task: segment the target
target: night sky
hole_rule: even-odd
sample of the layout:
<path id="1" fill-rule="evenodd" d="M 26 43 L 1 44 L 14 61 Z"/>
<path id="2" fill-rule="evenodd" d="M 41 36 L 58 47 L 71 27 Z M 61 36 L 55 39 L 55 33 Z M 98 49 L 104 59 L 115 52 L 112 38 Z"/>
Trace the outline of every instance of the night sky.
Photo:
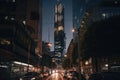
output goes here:
<path id="1" fill-rule="evenodd" d="M 55 5 L 57 2 L 57 0 L 43 0 L 43 15 L 42 20 L 43 18 L 43 21 L 42 25 L 43 23 L 42 27 L 43 25 L 42 34 L 42 41 L 51 42 L 52 44 L 51 50 L 54 51 L 54 9 Z M 62 0 L 62 4 L 64 5 L 65 10 L 63 11 L 65 11 L 64 15 L 65 13 L 64 17 L 64 21 L 65 25 L 64 24 L 65 29 L 66 39 L 66 51 L 68 47 L 70 42 L 73 37 L 72 28 L 72 0 L 67 1 L 69 0 Z"/>

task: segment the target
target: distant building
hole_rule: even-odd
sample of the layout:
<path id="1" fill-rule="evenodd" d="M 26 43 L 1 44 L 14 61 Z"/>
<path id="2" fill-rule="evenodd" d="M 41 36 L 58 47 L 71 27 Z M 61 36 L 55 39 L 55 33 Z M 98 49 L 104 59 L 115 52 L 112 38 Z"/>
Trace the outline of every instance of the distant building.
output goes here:
<path id="1" fill-rule="evenodd" d="M 51 59 L 52 53 L 50 50 L 51 45 L 50 47 L 49 45 L 49 42 L 42 42 L 42 59 L 41 64 L 42 66 L 51 67 L 52 57 Z"/>
<path id="2" fill-rule="evenodd" d="M 57 58 L 61 60 L 64 52 L 65 46 L 65 38 L 64 25 L 64 7 L 61 2 L 58 2 L 55 6 L 54 22 L 54 57 Z"/>
<path id="3" fill-rule="evenodd" d="M 48 46 L 49 42 L 42 42 L 42 53 L 45 54 L 51 55 L 49 54 L 50 52 L 50 48 L 49 44 Z"/>

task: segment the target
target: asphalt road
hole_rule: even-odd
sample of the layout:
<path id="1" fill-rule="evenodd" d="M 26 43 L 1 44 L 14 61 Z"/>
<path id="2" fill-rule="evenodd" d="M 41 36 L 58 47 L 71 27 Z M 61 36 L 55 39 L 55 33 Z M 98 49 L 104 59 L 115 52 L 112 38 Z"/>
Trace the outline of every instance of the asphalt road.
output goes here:
<path id="1" fill-rule="evenodd" d="M 61 74 L 59 73 L 54 73 L 50 75 L 46 80 L 65 80 Z"/>

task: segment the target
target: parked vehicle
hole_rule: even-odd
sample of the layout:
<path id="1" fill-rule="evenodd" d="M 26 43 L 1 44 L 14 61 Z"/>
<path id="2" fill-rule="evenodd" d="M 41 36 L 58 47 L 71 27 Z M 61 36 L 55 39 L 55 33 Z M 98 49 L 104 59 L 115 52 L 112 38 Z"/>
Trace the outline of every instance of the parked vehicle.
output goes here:
<path id="1" fill-rule="evenodd" d="M 79 73 L 75 71 L 67 71 L 69 72 L 65 72 L 64 77 L 65 78 L 67 78 L 69 80 L 79 80 L 79 78 L 81 78 L 81 80 L 86 80 L 84 76 L 80 73 L 80 75 L 79 77 Z"/>
<path id="2" fill-rule="evenodd" d="M 40 74 L 36 72 L 30 72 L 26 73 L 22 78 L 19 79 L 22 80 L 41 80 Z"/>
<path id="3" fill-rule="evenodd" d="M 88 80 L 120 80 L 120 73 L 118 72 L 102 72 L 100 73 L 95 73 L 91 74 Z"/>

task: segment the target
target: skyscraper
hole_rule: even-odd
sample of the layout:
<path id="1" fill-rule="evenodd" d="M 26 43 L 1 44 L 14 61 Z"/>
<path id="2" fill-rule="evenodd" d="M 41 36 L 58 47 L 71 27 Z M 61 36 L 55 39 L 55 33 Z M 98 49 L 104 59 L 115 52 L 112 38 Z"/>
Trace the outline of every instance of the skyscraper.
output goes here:
<path id="1" fill-rule="evenodd" d="M 54 57 L 57 58 L 61 59 L 62 57 L 63 52 L 64 54 L 65 44 L 65 39 L 64 26 L 64 7 L 61 2 L 59 2 L 55 5 L 55 9 L 54 22 L 54 49 L 55 53 L 54 51 Z"/>

